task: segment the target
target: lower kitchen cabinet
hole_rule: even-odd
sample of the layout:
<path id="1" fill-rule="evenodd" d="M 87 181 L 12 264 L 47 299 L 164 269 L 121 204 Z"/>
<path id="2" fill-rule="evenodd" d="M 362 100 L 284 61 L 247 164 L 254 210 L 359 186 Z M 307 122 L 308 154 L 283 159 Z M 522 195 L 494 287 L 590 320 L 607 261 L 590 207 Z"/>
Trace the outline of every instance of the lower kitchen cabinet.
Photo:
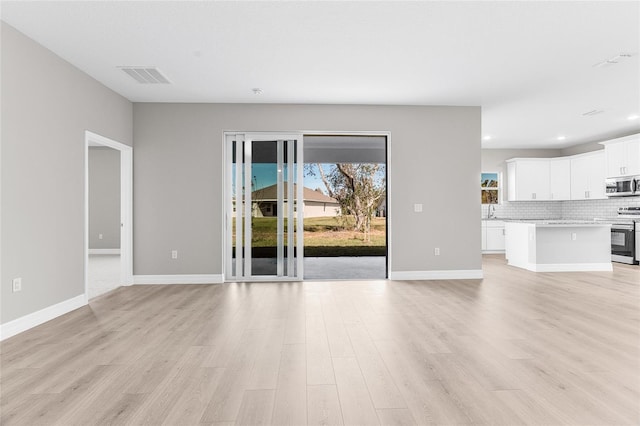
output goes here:
<path id="1" fill-rule="evenodd" d="M 504 252 L 505 248 L 505 222 L 497 220 L 482 220 L 482 251 L 488 253 L 497 253 Z"/>

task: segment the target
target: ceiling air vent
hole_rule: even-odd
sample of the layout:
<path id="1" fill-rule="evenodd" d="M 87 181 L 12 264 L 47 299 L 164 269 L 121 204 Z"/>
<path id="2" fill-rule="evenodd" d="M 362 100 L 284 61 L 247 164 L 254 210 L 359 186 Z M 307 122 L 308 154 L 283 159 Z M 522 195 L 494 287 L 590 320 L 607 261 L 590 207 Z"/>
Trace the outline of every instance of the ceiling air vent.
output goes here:
<path id="1" fill-rule="evenodd" d="M 138 67 L 124 66 L 119 68 L 131 77 L 141 84 L 170 84 L 170 81 L 155 67 Z"/>

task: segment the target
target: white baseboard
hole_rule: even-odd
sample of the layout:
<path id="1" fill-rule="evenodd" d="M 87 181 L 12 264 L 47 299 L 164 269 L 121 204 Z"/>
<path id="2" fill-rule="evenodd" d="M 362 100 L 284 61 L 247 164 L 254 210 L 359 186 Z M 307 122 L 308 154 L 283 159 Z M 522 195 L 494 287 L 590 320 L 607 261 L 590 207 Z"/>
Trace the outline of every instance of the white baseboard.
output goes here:
<path id="1" fill-rule="evenodd" d="M 535 272 L 572 272 L 595 271 L 603 271 L 608 272 L 613 270 L 612 262 L 604 263 L 587 263 L 565 264 L 530 264 L 530 268 L 525 268 Z"/>
<path id="2" fill-rule="evenodd" d="M 0 325 L 0 341 L 13 336 L 44 323 L 74 310 L 86 305 L 87 303 L 85 294 L 82 294 L 75 297 L 56 304 L 32 313 Z"/>
<path id="3" fill-rule="evenodd" d="M 455 279 L 483 279 L 483 271 L 481 270 L 445 270 L 423 271 L 391 271 L 389 275 L 389 280 L 432 280 Z"/>
<path id="4" fill-rule="evenodd" d="M 182 275 L 133 275 L 133 283 L 137 285 L 152 284 L 215 284 L 224 282 L 224 276 L 221 274 L 186 274 Z"/>
<path id="5" fill-rule="evenodd" d="M 121 250 L 119 249 L 88 249 L 88 254 L 93 255 L 119 255 L 121 254 Z"/>

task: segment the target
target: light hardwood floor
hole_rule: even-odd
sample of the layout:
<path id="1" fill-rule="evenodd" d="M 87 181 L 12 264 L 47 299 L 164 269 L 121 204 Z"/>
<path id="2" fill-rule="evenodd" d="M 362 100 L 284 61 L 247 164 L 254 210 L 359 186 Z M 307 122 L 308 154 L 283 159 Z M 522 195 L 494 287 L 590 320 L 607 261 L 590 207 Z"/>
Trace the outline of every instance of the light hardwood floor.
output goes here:
<path id="1" fill-rule="evenodd" d="M 640 267 L 616 265 L 613 273 L 535 273 L 507 267 L 502 256 L 484 256 L 485 280 L 392 282 L 385 281 L 153 286 L 124 287 L 94 300 L 89 305 L 1 343 L 1 425 L 167 424 L 171 425 L 222 424 L 334 425 L 493 424 L 595 425 L 640 424 Z"/>

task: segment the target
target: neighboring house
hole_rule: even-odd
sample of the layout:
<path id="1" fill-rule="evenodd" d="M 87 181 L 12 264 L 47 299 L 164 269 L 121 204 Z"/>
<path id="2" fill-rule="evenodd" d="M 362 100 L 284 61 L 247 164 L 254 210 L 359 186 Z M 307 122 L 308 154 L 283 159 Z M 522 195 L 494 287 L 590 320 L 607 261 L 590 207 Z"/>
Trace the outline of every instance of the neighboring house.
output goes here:
<path id="1" fill-rule="evenodd" d="M 377 217 L 386 217 L 386 212 L 387 208 L 386 203 L 386 197 L 383 197 L 380 201 L 380 202 L 376 210 L 375 215 Z"/>
<path id="2" fill-rule="evenodd" d="M 340 206 L 337 200 L 322 193 L 322 192 L 305 187 L 303 187 L 304 218 L 315 217 L 332 217 L 338 215 L 340 211 Z M 277 185 L 269 186 L 252 192 L 253 208 L 253 214 L 257 217 L 272 217 L 277 215 Z M 284 183 L 284 208 L 287 209 L 287 183 Z M 294 184 L 294 192 L 298 186 Z"/>

